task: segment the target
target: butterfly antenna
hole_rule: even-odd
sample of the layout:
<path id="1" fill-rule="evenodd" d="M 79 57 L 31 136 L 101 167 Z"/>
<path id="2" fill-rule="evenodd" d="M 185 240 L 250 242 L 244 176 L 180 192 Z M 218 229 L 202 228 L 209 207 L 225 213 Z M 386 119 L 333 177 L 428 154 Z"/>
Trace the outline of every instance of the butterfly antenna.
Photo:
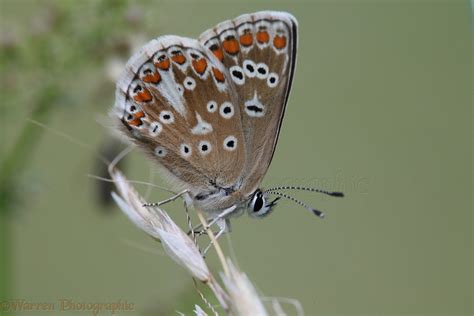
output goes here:
<path id="1" fill-rule="evenodd" d="M 301 201 L 286 194 L 280 192 L 272 191 L 266 191 L 267 193 L 277 195 L 281 197 L 285 198 L 292 201 L 301 206 L 305 208 L 313 213 L 320 218 L 324 218 L 325 216 L 326 215 L 322 212 L 311 207 L 305 203 Z"/>
<path id="2" fill-rule="evenodd" d="M 308 191 L 320 193 L 331 196 L 336 197 L 344 197 L 344 194 L 341 192 L 334 192 L 313 188 L 308 187 L 292 186 L 279 186 L 281 187 L 276 187 L 270 188 L 265 191 L 265 193 L 270 193 L 274 191 L 283 190 L 295 190 Z"/>

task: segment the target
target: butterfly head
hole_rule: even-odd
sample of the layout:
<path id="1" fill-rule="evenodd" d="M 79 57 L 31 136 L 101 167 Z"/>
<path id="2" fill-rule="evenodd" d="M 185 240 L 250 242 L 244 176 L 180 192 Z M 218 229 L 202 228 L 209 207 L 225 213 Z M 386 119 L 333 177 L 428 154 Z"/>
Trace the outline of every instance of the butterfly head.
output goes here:
<path id="1" fill-rule="evenodd" d="M 248 212 L 250 216 L 256 218 L 260 218 L 264 217 L 268 215 L 272 212 L 274 207 L 276 206 L 276 202 L 281 198 L 279 196 L 270 202 L 267 194 L 259 189 L 257 189 L 252 196 L 249 203 L 248 208 Z"/>
<path id="2" fill-rule="evenodd" d="M 324 213 L 318 210 L 311 207 L 305 203 L 289 195 L 279 191 L 280 190 L 299 190 L 316 192 L 335 197 L 342 197 L 345 195 L 341 192 L 332 192 L 314 188 L 294 186 L 281 186 L 267 189 L 264 191 L 257 189 L 253 194 L 248 204 L 248 212 L 251 217 L 257 218 L 261 218 L 269 215 L 272 211 L 277 202 L 280 198 L 284 198 L 294 202 L 310 211 L 314 214 L 320 218 L 324 218 Z M 269 201 L 268 195 L 278 195 L 273 201 Z"/>

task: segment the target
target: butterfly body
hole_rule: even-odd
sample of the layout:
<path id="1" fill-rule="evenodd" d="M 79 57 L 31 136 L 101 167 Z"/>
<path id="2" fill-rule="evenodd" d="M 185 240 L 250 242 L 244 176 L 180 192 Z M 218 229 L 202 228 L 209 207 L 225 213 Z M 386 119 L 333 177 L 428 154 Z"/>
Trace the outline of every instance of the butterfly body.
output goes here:
<path id="1" fill-rule="evenodd" d="M 297 21 L 290 13 L 264 11 L 245 15 L 221 23 L 201 35 L 198 40 L 176 36 L 163 36 L 151 41 L 130 59 L 117 84 L 116 101 L 113 113 L 119 120 L 122 133 L 148 153 L 169 179 L 177 188 L 186 190 L 194 205 L 215 217 L 225 210 L 234 207 L 229 216 L 238 216 L 248 209 L 257 215 L 264 210 L 267 214 L 274 204 L 266 202 L 266 196 L 259 187 L 273 157 L 295 69 L 297 40 Z"/>

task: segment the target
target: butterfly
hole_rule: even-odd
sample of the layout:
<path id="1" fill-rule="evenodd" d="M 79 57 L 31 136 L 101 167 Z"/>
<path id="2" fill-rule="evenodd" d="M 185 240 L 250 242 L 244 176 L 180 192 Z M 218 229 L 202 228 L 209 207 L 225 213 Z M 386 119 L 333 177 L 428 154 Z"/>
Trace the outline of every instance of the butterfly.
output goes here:
<path id="1" fill-rule="evenodd" d="M 334 196 L 342 196 L 341 192 L 331 192 L 310 188 L 286 186 L 264 190 L 259 187 L 270 165 L 277 143 L 295 71 L 297 52 L 298 23 L 294 16 L 286 12 L 263 11 L 242 15 L 232 20 L 225 21 L 201 34 L 197 40 L 178 36 L 162 36 L 150 41 L 137 53 L 131 57 L 117 83 L 116 98 L 113 115 L 119 119 L 121 131 L 153 159 L 173 185 L 183 190 L 194 206 L 208 213 L 214 218 L 227 218 L 241 214 L 247 210 L 252 217 L 263 217 L 271 212 L 280 198 L 287 198 L 303 206 L 318 216 L 323 218 L 323 213 L 279 191 L 285 189 L 294 189 L 314 191 Z M 275 200 L 269 201 L 269 194 L 276 195 Z"/>

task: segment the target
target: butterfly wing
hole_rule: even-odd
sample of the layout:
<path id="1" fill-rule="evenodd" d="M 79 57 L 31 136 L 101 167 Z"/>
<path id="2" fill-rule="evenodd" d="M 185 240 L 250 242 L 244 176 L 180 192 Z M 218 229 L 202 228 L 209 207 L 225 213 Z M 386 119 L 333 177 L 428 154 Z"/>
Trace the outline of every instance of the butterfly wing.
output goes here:
<path id="1" fill-rule="evenodd" d="M 190 190 L 194 195 L 222 188 L 228 188 L 237 182 L 245 163 L 245 151 L 240 109 L 238 105 L 238 94 L 226 69 L 216 57 L 196 40 L 174 36 L 163 36 L 151 41 L 129 60 L 125 71 L 117 82 L 116 101 L 113 113 L 121 120 L 121 128 L 127 137 L 131 139 L 153 157 L 179 187 Z"/>
<path id="2" fill-rule="evenodd" d="M 245 202 L 261 181 L 269 166 L 274 152 L 292 80 L 295 65 L 297 22 L 290 14 L 269 11 L 243 15 L 232 21 L 224 22 L 203 34 L 199 41 L 175 36 L 163 36 L 151 41 L 129 60 L 125 71 L 118 81 L 116 92 L 116 103 L 113 113 L 120 119 L 122 131 L 156 160 L 179 187 L 190 190 L 192 196 L 203 210 L 217 210 Z"/>
<path id="3" fill-rule="evenodd" d="M 228 71 L 237 93 L 246 148 L 246 158 L 241 177 L 242 181 L 241 191 L 246 195 L 252 194 L 258 187 L 270 164 L 277 142 L 281 125 L 292 82 L 296 61 L 297 37 L 297 21 L 291 14 L 283 12 L 264 11 L 251 14 L 242 15 L 233 20 L 226 21 L 205 32 L 200 36 L 199 40 L 202 45 L 209 49 Z"/>

